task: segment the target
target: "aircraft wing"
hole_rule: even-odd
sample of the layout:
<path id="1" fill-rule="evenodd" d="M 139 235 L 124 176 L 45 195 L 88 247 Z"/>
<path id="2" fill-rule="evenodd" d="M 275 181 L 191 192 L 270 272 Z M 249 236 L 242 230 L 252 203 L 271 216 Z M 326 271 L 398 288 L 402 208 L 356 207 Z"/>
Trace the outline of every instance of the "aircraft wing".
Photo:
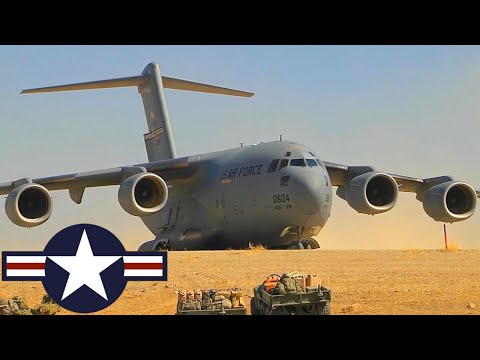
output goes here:
<path id="1" fill-rule="evenodd" d="M 332 186 L 345 186 L 349 181 L 355 177 L 371 171 L 376 171 L 374 167 L 368 166 L 351 166 L 340 164 L 324 161 L 325 166 L 329 174 L 331 180 Z M 421 194 L 429 188 L 439 183 L 455 180 L 450 176 L 445 176 L 423 179 L 394 174 L 386 173 L 394 178 L 398 186 L 398 190 L 402 192 L 412 192 L 417 193 L 417 195 Z M 480 198 L 480 190 L 476 190 L 477 198 Z"/>
<path id="2" fill-rule="evenodd" d="M 151 172 L 160 176 L 166 181 L 189 178 L 198 168 L 199 157 L 196 156 L 157 161 L 135 165 L 93 171 L 68 174 L 34 179 L 26 178 L 10 182 L 0 183 L 0 195 L 7 194 L 20 185 L 30 182 L 38 184 L 43 186 L 49 190 L 56 190 L 69 189 L 72 200 L 80 204 L 85 188 L 90 187 L 95 187 L 117 185 L 127 178 L 135 174 L 143 172 Z"/>

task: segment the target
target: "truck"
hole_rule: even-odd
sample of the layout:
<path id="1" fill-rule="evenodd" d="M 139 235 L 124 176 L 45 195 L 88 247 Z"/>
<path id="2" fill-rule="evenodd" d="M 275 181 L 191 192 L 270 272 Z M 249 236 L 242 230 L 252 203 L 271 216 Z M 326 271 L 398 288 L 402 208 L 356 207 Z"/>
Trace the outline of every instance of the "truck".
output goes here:
<path id="1" fill-rule="evenodd" d="M 309 287 L 304 291 L 300 291 L 292 292 L 280 295 L 273 294 L 272 288 L 269 284 L 280 281 L 280 276 L 272 273 L 262 284 L 255 287 L 253 293 L 254 295 L 250 303 L 251 315 L 331 315 L 331 309 L 330 305 L 331 297 L 331 290 L 322 284 L 315 287 Z"/>

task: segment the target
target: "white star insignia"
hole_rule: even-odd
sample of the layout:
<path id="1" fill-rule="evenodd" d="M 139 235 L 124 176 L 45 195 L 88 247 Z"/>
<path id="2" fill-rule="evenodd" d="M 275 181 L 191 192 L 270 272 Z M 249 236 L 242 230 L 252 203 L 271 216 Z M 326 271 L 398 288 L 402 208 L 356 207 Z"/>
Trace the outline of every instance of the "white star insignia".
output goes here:
<path id="1" fill-rule="evenodd" d="M 75 256 L 49 256 L 50 259 L 69 273 L 69 276 L 61 300 L 63 300 L 76 291 L 81 287 L 85 285 L 105 299 L 108 300 L 107 296 L 100 273 L 117 261 L 122 256 L 94 256 L 90 244 L 86 231 L 84 230 Z"/>

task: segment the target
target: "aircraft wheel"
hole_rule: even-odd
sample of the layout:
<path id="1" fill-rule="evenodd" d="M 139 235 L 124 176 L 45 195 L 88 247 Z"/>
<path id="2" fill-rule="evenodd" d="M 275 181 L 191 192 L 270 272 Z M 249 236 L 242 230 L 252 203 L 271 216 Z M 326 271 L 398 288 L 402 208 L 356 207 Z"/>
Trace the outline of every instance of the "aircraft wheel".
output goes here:
<path id="1" fill-rule="evenodd" d="M 320 246 L 316 240 L 312 239 L 307 239 L 309 240 L 303 240 L 302 242 L 304 246 L 305 249 L 316 249 L 320 248 Z"/>
<path id="2" fill-rule="evenodd" d="M 305 250 L 306 249 L 312 249 L 312 247 L 309 241 L 307 240 L 305 240 L 300 243 L 303 244 Z"/>
<path id="3" fill-rule="evenodd" d="M 301 250 L 305 249 L 303 242 L 296 241 L 292 243 L 291 243 L 288 249 L 295 250 Z"/>

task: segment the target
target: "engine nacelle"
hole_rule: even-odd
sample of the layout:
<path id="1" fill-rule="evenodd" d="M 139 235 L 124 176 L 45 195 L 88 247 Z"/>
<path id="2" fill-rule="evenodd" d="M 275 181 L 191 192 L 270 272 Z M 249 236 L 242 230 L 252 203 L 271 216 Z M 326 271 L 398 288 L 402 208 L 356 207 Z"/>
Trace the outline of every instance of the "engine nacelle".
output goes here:
<path id="1" fill-rule="evenodd" d="M 40 225 L 47 221 L 51 215 L 52 211 L 52 199 L 48 190 L 41 185 L 30 183 L 19 186 L 10 192 L 5 203 L 5 210 L 8 217 L 13 223 L 19 226 L 28 228 Z"/>
<path id="2" fill-rule="evenodd" d="M 345 187 L 345 199 L 351 207 L 360 213 L 373 215 L 385 212 L 391 210 L 396 203 L 398 195 L 398 188 L 396 182 L 390 175 L 373 171 L 358 176 L 352 179 Z"/>
<path id="3" fill-rule="evenodd" d="M 118 193 L 118 200 L 123 209 L 130 214 L 136 216 L 146 216 L 160 211 L 166 204 L 168 197 L 168 188 L 164 180 L 158 175 L 151 173 L 141 173 L 132 176 L 123 181 L 120 185 Z"/>
<path id="4" fill-rule="evenodd" d="M 465 220 L 471 217 L 474 213 L 476 208 L 477 198 L 475 190 L 469 185 L 462 182 L 450 181 L 431 187 L 423 196 L 423 206 L 425 213 L 436 221 L 446 222 L 451 223 Z"/>

